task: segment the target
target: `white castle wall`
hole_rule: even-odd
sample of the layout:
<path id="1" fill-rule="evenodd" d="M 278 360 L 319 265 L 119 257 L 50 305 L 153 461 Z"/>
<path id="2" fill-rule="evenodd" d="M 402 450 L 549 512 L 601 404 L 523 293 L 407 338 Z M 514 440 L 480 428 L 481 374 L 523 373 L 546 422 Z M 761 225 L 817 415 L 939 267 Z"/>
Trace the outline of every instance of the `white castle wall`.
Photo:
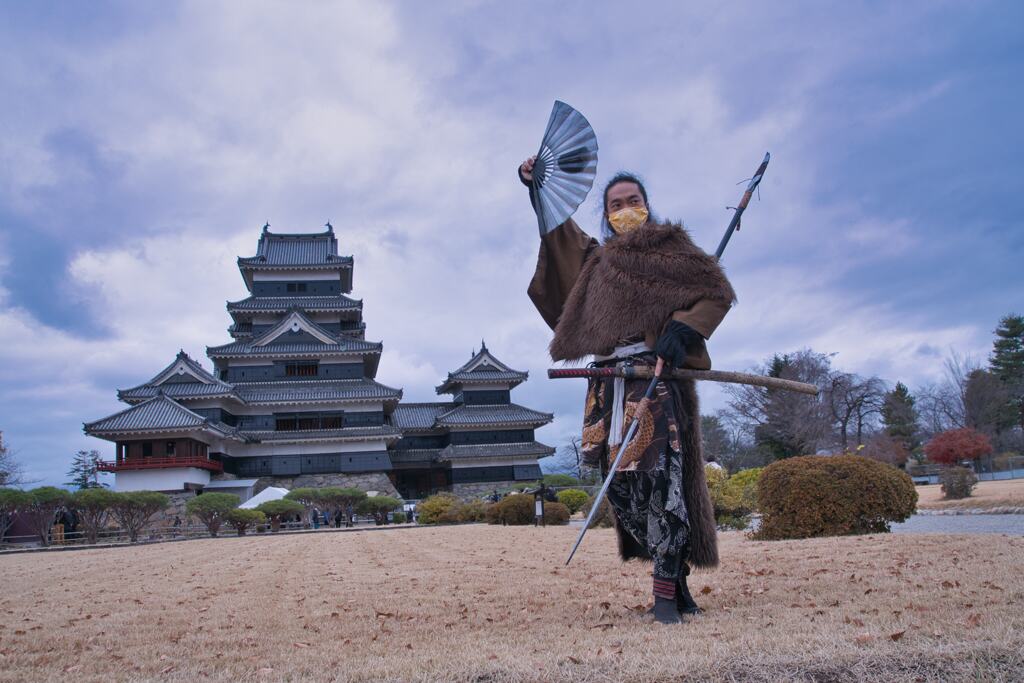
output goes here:
<path id="1" fill-rule="evenodd" d="M 119 472 L 115 473 L 115 491 L 135 491 L 142 490 L 165 491 L 180 491 L 184 489 L 186 483 L 205 486 L 210 482 L 210 472 L 202 468 L 177 468 L 142 470 Z"/>

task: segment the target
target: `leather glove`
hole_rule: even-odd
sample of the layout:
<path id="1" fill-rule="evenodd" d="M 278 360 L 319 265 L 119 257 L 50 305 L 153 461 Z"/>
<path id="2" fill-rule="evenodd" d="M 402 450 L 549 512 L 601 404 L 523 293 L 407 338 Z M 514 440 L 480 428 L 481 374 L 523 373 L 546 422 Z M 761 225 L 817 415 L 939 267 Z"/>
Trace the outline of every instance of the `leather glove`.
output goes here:
<path id="1" fill-rule="evenodd" d="M 665 368 L 670 369 L 682 367 L 690 350 L 696 349 L 703 338 L 697 331 L 684 323 L 674 320 L 670 320 L 661 336 L 656 343 L 655 350 L 656 355 L 665 361 Z"/>

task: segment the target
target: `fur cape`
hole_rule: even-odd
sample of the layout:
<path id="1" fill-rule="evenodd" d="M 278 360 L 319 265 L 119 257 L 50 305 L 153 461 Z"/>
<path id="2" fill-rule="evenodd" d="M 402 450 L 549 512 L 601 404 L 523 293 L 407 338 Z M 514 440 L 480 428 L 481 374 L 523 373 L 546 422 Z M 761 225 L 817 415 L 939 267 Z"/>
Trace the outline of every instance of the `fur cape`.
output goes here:
<path id="1" fill-rule="evenodd" d="M 611 238 L 587 258 L 563 308 L 550 347 L 553 360 L 576 360 L 588 355 L 607 353 L 623 340 L 644 336 L 649 331 L 658 332 L 675 311 L 689 308 L 703 298 L 733 304 L 736 295 L 716 259 L 696 246 L 679 223 L 649 223 L 635 231 Z"/>
<path id="2" fill-rule="evenodd" d="M 563 309 L 550 349 L 554 360 L 570 360 L 596 353 L 607 352 L 622 340 L 644 336 L 649 331 L 658 331 L 675 311 L 689 308 L 704 298 L 732 304 L 736 296 L 716 259 L 696 246 L 680 224 L 649 224 L 626 235 L 611 238 L 587 259 Z M 701 443 L 699 405 L 693 380 L 681 380 L 668 383 L 673 395 L 673 405 L 680 431 L 685 497 L 690 525 L 690 563 L 699 568 L 710 568 L 718 565 L 717 533 L 712 502 L 707 487 Z M 647 549 L 638 543 L 616 523 L 621 559 L 650 559 Z"/>

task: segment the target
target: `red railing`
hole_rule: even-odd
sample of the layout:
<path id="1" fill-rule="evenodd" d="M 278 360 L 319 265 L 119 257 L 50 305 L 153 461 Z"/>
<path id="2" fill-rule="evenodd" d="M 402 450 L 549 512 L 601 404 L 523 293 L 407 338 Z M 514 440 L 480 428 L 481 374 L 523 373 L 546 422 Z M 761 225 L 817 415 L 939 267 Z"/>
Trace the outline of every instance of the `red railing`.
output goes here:
<path id="1" fill-rule="evenodd" d="M 205 469 L 215 472 L 223 472 L 223 466 L 221 462 L 198 456 L 184 456 L 182 457 L 155 457 L 127 459 L 120 462 L 112 461 L 99 461 L 97 467 L 98 471 L 111 472 L 150 469 L 190 467 Z"/>

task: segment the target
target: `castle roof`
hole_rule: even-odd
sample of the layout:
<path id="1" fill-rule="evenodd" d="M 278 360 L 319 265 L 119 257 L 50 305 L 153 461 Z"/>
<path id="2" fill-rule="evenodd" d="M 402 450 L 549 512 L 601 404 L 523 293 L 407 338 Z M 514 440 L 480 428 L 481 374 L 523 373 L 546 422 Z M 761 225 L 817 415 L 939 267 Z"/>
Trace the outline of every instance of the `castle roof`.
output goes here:
<path id="1" fill-rule="evenodd" d="M 389 442 L 398 440 L 402 435 L 398 430 L 389 425 L 379 426 L 351 427 L 336 429 L 288 431 L 247 431 L 241 432 L 248 438 L 263 442 L 286 443 L 296 443 L 326 441 L 335 442 L 343 441 L 382 439 Z"/>
<path id="2" fill-rule="evenodd" d="M 442 427 L 468 427 L 479 428 L 484 427 L 523 426 L 538 427 L 553 421 L 553 414 L 536 411 L 514 404 L 501 404 L 497 405 L 458 405 L 450 410 L 439 415 L 436 420 L 436 425 Z"/>
<path id="3" fill-rule="evenodd" d="M 123 434 L 146 432 L 167 432 L 200 430 L 210 432 L 219 436 L 240 439 L 236 431 L 224 424 L 204 417 L 190 410 L 162 393 L 157 396 L 102 419 L 84 425 L 84 432 L 94 436 L 109 436 Z"/>
<path id="4" fill-rule="evenodd" d="M 396 403 L 402 396 L 402 390 L 389 387 L 371 379 L 361 378 L 341 380 L 275 381 L 243 383 L 237 383 L 234 388 L 238 396 L 247 404 L 294 404 L 347 401 L 356 402 L 375 402 Z"/>
<path id="5" fill-rule="evenodd" d="M 487 349 L 486 345 L 482 342 L 480 351 L 473 354 L 469 361 L 459 368 L 449 373 L 447 379 L 436 388 L 437 394 L 454 393 L 461 386 L 469 384 L 504 384 L 511 388 L 527 380 L 529 373 L 512 369 L 500 361 Z"/>
<path id="6" fill-rule="evenodd" d="M 400 403 L 392 415 L 392 422 L 395 426 L 403 431 L 436 429 L 437 418 L 441 415 L 455 407 L 455 403 L 445 402 L 436 402 L 432 403 Z"/>
<path id="7" fill-rule="evenodd" d="M 233 314 L 240 313 L 283 313 L 295 308 L 313 312 L 334 312 L 361 311 L 363 307 L 363 302 L 340 294 L 329 296 L 287 296 L 283 297 L 263 296 L 250 296 L 242 300 L 234 302 L 227 302 L 226 306 L 229 313 Z"/>
<path id="8" fill-rule="evenodd" d="M 294 308 L 278 324 L 254 338 L 242 339 L 219 346 L 207 347 L 207 355 L 212 358 L 243 357 L 281 357 L 339 355 L 354 355 L 381 354 L 382 343 L 360 340 L 343 334 L 337 335 L 316 324 L 300 310 Z"/>
<path id="9" fill-rule="evenodd" d="M 535 457 L 540 458 L 552 455 L 556 449 L 538 442 L 533 442 L 469 445 L 450 445 L 440 451 L 437 458 L 442 462 L 463 459 L 525 457 Z"/>
<path id="10" fill-rule="evenodd" d="M 172 398 L 207 398 L 233 396 L 233 386 L 216 378 L 182 350 L 170 364 L 145 383 L 131 388 L 118 391 L 118 399 L 128 402 L 136 402 L 150 398 L 162 393 Z"/>
<path id="11" fill-rule="evenodd" d="M 258 270 L 329 270 L 348 271 L 345 290 L 351 289 L 351 271 L 354 262 L 352 256 L 339 256 L 337 241 L 332 227 L 328 223 L 328 230 L 321 233 L 270 233 L 269 224 L 264 227 L 258 243 L 256 255 L 249 257 L 239 257 L 237 262 L 248 287 L 252 288 L 252 272 Z"/>

